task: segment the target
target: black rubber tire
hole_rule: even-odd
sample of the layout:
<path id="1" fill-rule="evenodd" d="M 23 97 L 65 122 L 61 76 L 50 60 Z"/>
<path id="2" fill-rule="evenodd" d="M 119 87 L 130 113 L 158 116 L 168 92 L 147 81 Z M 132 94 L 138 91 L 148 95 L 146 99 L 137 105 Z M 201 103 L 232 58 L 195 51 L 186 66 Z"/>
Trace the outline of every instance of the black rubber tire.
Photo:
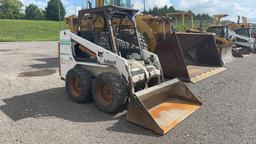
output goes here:
<path id="1" fill-rule="evenodd" d="M 157 85 L 161 83 L 161 81 L 160 77 L 155 77 L 151 79 L 148 83 L 148 87 L 152 87 Z"/>
<path id="2" fill-rule="evenodd" d="M 82 103 L 91 101 L 92 99 L 92 95 L 91 90 L 92 86 L 93 78 L 90 72 L 84 68 L 80 67 L 81 66 L 76 66 L 76 67 L 68 72 L 66 78 L 66 89 L 68 93 L 70 99 L 78 103 Z M 79 79 L 80 83 L 80 94 L 76 96 L 73 94 L 70 86 L 70 81 L 72 78 L 76 78 Z"/>
<path id="3" fill-rule="evenodd" d="M 125 82 L 121 76 L 111 73 L 102 73 L 96 77 L 93 83 L 93 87 L 92 91 L 93 95 L 93 98 L 98 109 L 104 112 L 109 113 L 116 113 L 123 109 L 127 103 L 127 86 Z M 111 88 L 111 93 L 112 97 L 110 102 L 108 104 L 104 104 L 100 99 L 102 99 L 102 92 L 100 91 L 100 87 L 104 86 L 102 85 L 108 85 L 109 88 Z"/>

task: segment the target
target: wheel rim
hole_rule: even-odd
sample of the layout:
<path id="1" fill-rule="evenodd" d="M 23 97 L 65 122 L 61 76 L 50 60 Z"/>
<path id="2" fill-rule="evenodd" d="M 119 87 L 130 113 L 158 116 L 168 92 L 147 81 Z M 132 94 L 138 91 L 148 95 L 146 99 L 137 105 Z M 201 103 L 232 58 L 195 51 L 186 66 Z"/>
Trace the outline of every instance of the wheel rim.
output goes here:
<path id="1" fill-rule="evenodd" d="M 103 83 L 98 87 L 97 92 L 97 96 L 100 103 L 105 106 L 108 106 L 112 103 L 113 99 L 113 92 L 111 86 L 110 87 L 107 83 Z"/>
<path id="2" fill-rule="evenodd" d="M 69 89 L 72 95 L 72 96 L 77 97 L 79 97 L 81 93 L 81 84 L 80 79 L 76 77 L 72 77 L 69 81 Z"/>

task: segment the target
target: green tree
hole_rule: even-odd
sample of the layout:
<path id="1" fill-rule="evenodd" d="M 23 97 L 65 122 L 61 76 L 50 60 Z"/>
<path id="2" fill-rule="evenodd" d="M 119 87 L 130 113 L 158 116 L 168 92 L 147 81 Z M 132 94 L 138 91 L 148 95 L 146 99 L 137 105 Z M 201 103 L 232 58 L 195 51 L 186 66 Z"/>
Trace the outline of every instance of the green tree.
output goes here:
<path id="1" fill-rule="evenodd" d="M 147 13 L 148 14 L 160 16 L 165 16 L 167 12 L 168 13 L 172 13 L 177 12 L 173 6 L 168 7 L 166 4 L 165 6 L 161 8 L 155 7 L 153 9 L 149 9 L 149 11 L 145 13 Z"/>
<path id="2" fill-rule="evenodd" d="M 165 6 L 160 8 L 156 7 L 152 8 L 154 9 L 148 9 L 150 10 L 144 13 L 149 14 L 156 16 L 165 16 L 167 12 L 168 13 L 171 13 L 184 12 L 186 11 L 177 10 L 172 6 L 168 7 L 167 5 Z M 212 17 L 209 16 L 209 14 L 197 14 L 197 15 L 195 14 L 190 10 L 188 11 L 187 12 L 192 14 L 195 20 L 201 20 L 201 16 L 202 17 L 206 20 L 212 20 Z M 190 18 L 191 17 L 186 17 L 186 20 L 189 20 Z"/>
<path id="3" fill-rule="evenodd" d="M 23 4 L 18 0 L 0 0 L 0 18 L 3 19 L 16 19 L 23 18 L 24 14 L 23 15 L 22 10 Z"/>
<path id="4" fill-rule="evenodd" d="M 64 19 L 64 17 L 66 13 L 65 9 L 61 1 L 62 0 L 51 0 L 48 2 L 48 6 L 47 4 L 45 15 L 47 19 L 51 20 L 55 20 L 55 21 L 59 20 L 59 10 L 58 3 L 59 1 L 60 11 L 60 15 L 61 19 Z"/>
<path id="5" fill-rule="evenodd" d="M 25 12 L 25 18 L 31 20 L 39 20 L 43 18 L 43 14 L 41 10 L 35 5 L 34 4 L 30 4 L 30 5 L 26 7 Z"/>

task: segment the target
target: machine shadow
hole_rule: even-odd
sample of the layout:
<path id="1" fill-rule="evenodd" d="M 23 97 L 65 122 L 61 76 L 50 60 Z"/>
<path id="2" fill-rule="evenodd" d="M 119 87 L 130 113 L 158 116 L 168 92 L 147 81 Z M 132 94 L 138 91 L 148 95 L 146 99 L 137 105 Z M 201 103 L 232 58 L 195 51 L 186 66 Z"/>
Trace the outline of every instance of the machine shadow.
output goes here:
<path id="1" fill-rule="evenodd" d="M 35 59 L 34 60 L 42 62 L 45 62 L 42 64 L 38 64 L 28 65 L 32 68 L 38 69 L 51 68 L 57 68 L 58 66 L 58 58 L 56 57 L 52 57 L 54 58 L 49 58 Z"/>
<path id="2" fill-rule="evenodd" d="M 116 132 L 127 133 L 139 135 L 141 135 L 153 137 L 161 137 L 161 136 L 145 128 L 143 128 L 127 121 L 125 118 L 125 114 L 120 117 L 119 118 L 118 122 L 116 123 L 111 127 L 107 128 L 108 131 L 112 131 Z"/>
<path id="3" fill-rule="evenodd" d="M 33 93 L 22 95 L 15 96 L 11 98 L 1 100 L 6 104 L 1 106 L 0 105 L 0 110 L 3 112 L 13 120 L 16 121 L 28 118 L 47 117 L 55 117 L 63 119 L 74 122 L 96 122 L 114 120 L 119 120 L 113 126 L 106 129 L 107 131 L 111 131 L 144 135 L 157 136 L 153 132 L 137 126 L 128 122 L 125 118 L 125 114 L 121 113 L 117 114 L 108 114 L 99 111 L 96 107 L 93 102 L 85 104 L 78 104 L 70 100 L 69 99 L 67 94 L 64 88 L 52 88 L 54 89 L 45 90 Z"/>
<path id="4" fill-rule="evenodd" d="M 69 100 L 65 88 L 55 88 L 53 89 L 45 90 L 33 93 L 17 96 L 7 99 L 2 100 L 6 105 L 0 106 L 0 110 L 1 110 L 12 119 L 15 121 L 31 117 L 45 117 L 52 116 L 75 122 L 93 122 L 111 120 L 114 115 L 109 115 L 98 111 L 96 107 L 95 107 L 93 103 L 83 104 L 78 104 Z"/>

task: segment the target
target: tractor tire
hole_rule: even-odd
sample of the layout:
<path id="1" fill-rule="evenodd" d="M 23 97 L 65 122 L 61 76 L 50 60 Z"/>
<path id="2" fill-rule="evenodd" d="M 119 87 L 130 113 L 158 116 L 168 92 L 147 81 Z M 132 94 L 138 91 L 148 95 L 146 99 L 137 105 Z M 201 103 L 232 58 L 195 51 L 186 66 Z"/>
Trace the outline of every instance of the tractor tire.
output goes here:
<path id="1" fill-rule="evenodd" d="M 109 113 L 114 113 L 118 112 L 124 108 L 127 103 L 127 97 L 128 93 L 127 90 L 127 86 L 125 82 L 122 78 L 122 77 L 112 73 L 102 73 L 96 77 L 93 83 L 93 90 L 92 88 L 93 94 L 93 98 L 98 109 L 104 112 Z"/>
<path id="2" fill-rule="evenodd" d="M 91 101 L 92 97 L 91 90 L 93 78 L 90 72 L 83 68 L 79 66 L 76 66 L 76 67 L 68 72 L 66 78 L 66 89 L 69 95 L 70 99 L 78 103 L 82 103 Z"/>
<path id="3" fill-rule="evenodd" d="M 152 87 L 157 85 L 161 83 L 161 81 L 160 77 L 155 77 L 148 82 L 148 87 Z"/>

